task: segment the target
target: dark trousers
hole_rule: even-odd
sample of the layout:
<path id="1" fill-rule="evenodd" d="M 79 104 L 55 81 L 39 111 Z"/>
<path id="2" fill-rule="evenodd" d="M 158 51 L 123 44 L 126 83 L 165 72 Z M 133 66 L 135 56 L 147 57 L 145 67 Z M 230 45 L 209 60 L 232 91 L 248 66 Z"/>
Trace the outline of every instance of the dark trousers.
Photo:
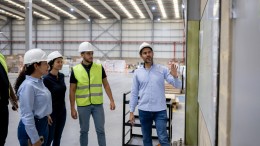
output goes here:
<path id="1" fill-rule="evenodd" d="M 7 105 L 0 105 L 0 146 L 4 146 L 8 131 L 9 116 L 8 107 Z"/>
<path id="2" fill-rule="evenodd" d="M 48 137 L 47 146 L 50 146 L 52 142 L 52 146 L 60 146 L 60 142 L 63 130 L 65 125 L 66 117 L 66 108 L 63 109 L 63 110 L 56 112 L 58 111 L 54 111 L 51 115 L 52 121 L 53 121 L 52 125 L 49 125 L 49 133 Z"/>
<path id="3" fill-rule="evenodd" d="M 43 142 L 42 146 L 46 146 L 46 139 L 48 139 L 48 120 L 47 116 L 41 119 L 34 118 L 35 122 L 35 125 L 38 132 L 39 136 L 43 136 L 44 140 L 44 144 Z M 25 129 L 25 125 L 23 123 L 21 119 L 18 126 L 18 141 L 19 139 L 20 146 L 28 146 L 28 140 L 30 139 Z"/>

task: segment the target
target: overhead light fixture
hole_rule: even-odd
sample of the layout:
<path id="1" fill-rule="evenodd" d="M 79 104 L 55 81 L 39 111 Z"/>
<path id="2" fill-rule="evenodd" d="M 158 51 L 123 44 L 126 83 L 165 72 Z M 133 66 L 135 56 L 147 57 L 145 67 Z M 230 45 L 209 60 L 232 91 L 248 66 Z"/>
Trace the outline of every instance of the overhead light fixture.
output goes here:
<path id="1" fill-rule="evenodd" d="M 157 21 L 160 21 L 162 19 L 158 18 L 157 17 Z"/>
<path id="2" fill-rule="evenodd" d="M 173 4 L 175 16 L 175 18 L 180 18 L 180 14 L 179 7 L 178 4 L 179 6 L 178 1 L 178 0 L 173 0 Z"/>
<path id="3" fill-rule="evenodd" d="M 142 12 L 138 6 L 137 5 L 135 1 L 134 0 L 130 0 L 130 2 L 138 13 L 141 18 L 145 18 L 144 14 Z"/>
<path id="4" fill-rule="evenodd" d="M 129 18 L 131 19 L 134 18 L 129 12 L 122 4 L 119 0 L 114 0 L 114 1 L 118 6 L 128 17 Z"/>
<path id="5" fill-rule="evenodd" d="M 70 8 L 70 11 L 73 12 L 75 10 L 72 8 Z"/>
<path id="6" fill-rule="evenodd" d="M 155 10 L 156 9 L 155 6 L 152 6 L 152 10 Z"/>
<path id="7" fill-rule="evenodd" d="M 15 6 L 20 8 L 25 9 L 25 7 L 21 5 L 10 0 L 3 0 Z"/>
<path id="8" fill-rule="evenodd" d="M 52 7 L 57 10 L 66 15 L 72 19 L 76 19 L 78 18 L 69 13 L 58 7 L 50 2 L 46 0 L 43 0 L 41 1 L 48 5 Z"/>
<path id="9" fill-rule="evenodd" d="M 3 0 L 15 6 L 25 10 L 25 7 L 22 5 L 10 0 Z M 34 14 L 44 19 L 49 19 L 51 18 L 47 16 L 35 11 L 33 11 L 33 15 Z"/>
<path id="10" fill-rule="evenodd" d="M 33 15 L 34 14 L 44 19 L 50 19 L 50 17 L 48 17 L 42 14 L 35 11 L 33 11 Z"/>
<path id="11" fill-rule="evenodd" d="M 7 15 L 11 17 L 12 17 L 16 18 L 20 20 L 24 19 L 24 18 L 19 16 L 6 11 L 2 9 L 0 9 L 0 13 Z"/>
<path id="12" fill-rule="evenodd" d="M 164 7 L 162 3 L 162 0 L 157 0 L 157 2 L 158 4 L 163 17 L 163 18 L 167 18 L 167 17 Z"/>
<path id="13" fill-rule="evenodd" d="M 92 11 L 98 15 L 103 19 L 104 19 L 107 17 L 100 13 L 100 12 L 90 5 L 84 0 L 77 0 L 79 1 L 84 5 L 90 9 L 92 10 L 90 11 Z"/>

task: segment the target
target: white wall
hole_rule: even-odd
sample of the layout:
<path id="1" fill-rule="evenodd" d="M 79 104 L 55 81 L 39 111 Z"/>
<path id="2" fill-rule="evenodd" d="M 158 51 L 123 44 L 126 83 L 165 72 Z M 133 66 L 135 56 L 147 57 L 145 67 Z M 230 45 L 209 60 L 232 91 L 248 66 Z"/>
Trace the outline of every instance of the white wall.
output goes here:
<path id="1" fill-rule="evenodd" d="M 152 27 L 153 29 L 152 21 L 148 19 L 140 20 L 122 20 L 122 32 L 120 30 L 120 21 L 109 19 L 105 20 L 94 20 L 92 23 L 92 32 L 91 29 L 91 24 L 86 20 L 64 20 L 64 52 L 65 56 L 78 56 L 77 49 L 80 42 L 85 41 L 90 41 L 92 36 L 93 44 L 98 48 L 94 55 L 97 57 L 103 57 L 105 53 L 109 57 L 120 57 L 120 45 L 119 45 L 121 33 L 122 33 L 122 57 L 125 58 L 139 58 L 138 49 L 139 45 L 144 41 L 150 42 L 154 41 L 155 58 L 183 58 L 184 48 L 182 44 L 184 35 L 183 33 L 184 29 L 183 22 L 165 21 L 154 21 L 154 38 L 152 38 Z M 44 49 L 46 52 L 50 52 L 54 50 L 61 50 L 62 25 L 60 21 L 52 20 L 37 20 L 37 47 Z M 24 21 L 13 21 L 12 30 L 13 28 L 13 54 L 19 54 L 24 53 L 25 47 L 24 40 L 25 42 L 25 27 Z M 0 26 L 4 26 L 1 30 L 8 34 L 9 34 L 9 24 L 4 27 L 5 21 L 0 21 Z M 35 40 L 35 23 L 33 25 L 33 40 Z M 182 42 L 180 43 L 176 43 L 175 48 L 175 54 L 173 53 L 174 47 L 174 42 Z M 0 41 L 4 40 L 0 36 Z M 36 47 L 36 43 L 34 43 L 33 47 Z"/>
<path id="2" fill-rule="evenodd" d="M 260 21 L 259 16 L 260 4 L 259 0 L 251 0 L 246 2 L 246 4 L 244 0 L 237 0 L 233 2 L 234 11 L 233 28 L 232 33 L 233 31 L 232 64 L 232 79 L 231 111 L 231 146 L 256 146 L 260 144 L 260 128 L 259 124 L 260 118 L 259 114 L 260 108 L 260 98 L 259 94 L 260 80 L 260 69 L 259 65 L 260 59 L 260 50 L 259 48 L 260 44 L 259 40 L 260 36 Z"/>

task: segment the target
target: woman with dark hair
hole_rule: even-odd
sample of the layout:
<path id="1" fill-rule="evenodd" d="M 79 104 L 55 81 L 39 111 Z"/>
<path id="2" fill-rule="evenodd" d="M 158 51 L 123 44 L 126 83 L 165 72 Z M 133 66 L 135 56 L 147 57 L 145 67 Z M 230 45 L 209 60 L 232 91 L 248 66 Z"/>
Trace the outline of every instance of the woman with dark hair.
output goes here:
<path id="1" fill-rule="evenodd" d="M 66 117 L 65 97 L 66 87 L 64 80 L 64 74 L 58 71 L 62 69 L 63 63 L 63 58 L 61 54 L 57 51 L 54 51 L 48 55 L 49 72 L 48 75 L 44 76 L 44 83 L 51 93 L 52 99 L 52 109 L 53 111 L 51 115 L 52 121 L 51 125 L 49 125 L 49 134 L 47 142 L 47 146 L 50 146 L 52 142 L 52 146 L 60 146 L 60 142 L 63 130 L 65 125 Z"/>
<path id="2" fill-rule="evenodd" d="M 24 58 L 24 64 L 23 69 L 19 75 L 16 81 L 15 86 L 15 90 L 19 99 L 20 103 L 20 115 L 21 119 L 18 126 L 18 139 L 21 146 L 26 146 L 30 145 L 35 146 L 46 146 L 47 141 L 48 137 L 48 121 L 50 124 L 51 120 L 50 115 L 52 112 L 52 107 L 51 94 L 49 90 L 45 86 L 43 82 L 42 76 L 47 74 L 48 70 L 47 57 L 45 52 L 40 49 L 31 49 L 25 53 Z"/>

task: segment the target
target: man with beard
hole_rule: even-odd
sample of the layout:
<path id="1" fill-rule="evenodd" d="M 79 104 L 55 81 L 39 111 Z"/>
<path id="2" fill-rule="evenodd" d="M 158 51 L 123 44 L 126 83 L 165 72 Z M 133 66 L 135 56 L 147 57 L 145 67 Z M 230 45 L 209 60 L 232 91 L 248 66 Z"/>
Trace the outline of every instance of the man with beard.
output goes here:
<path id="1" fill-rule="evenodd" d="M 129 119 L 132 125 L 135 121 L 134 113 L 135 109 L 138 103 L 139 116 L 143 138 L 143 142 L 144 146 L 152 146 L 152 124 L 154 120 L 156 129 L 159 141 L 161 146 L 170 146 L 169 138 L 167 132 L 167 118 L 165 90 L 164 84 L 165 80 L 177 88 L 181 88 L 181 81 L 178 79 L 177 66 L 173 63 L 170 70 L 163 66 L 155 63 L 153 61 L 154 52 L 150 44 L 145 42 L 140 45 L 139 50 L 139 56 L 143 59 L 144 63 L 143 67 L 141 67 L 135 70 L 133 78 L 133 82 L 132 86 L 130 104 L 130 115 Z"/>
<path id="2" fill-rule="evenodd" d="M 80 128 L 80 146 L 88 146 L 88 136 L 90 115 L 92 115 L 94 122 L 98 139 L 99 146 L 106 146 L 105 131 L 104 127 L 105 121 L 104 111 L 103 106 L 103 98 L 102 83 L 105 90 L 110 100 L 110 109 L 115 111 L 115 105 L 109 83 L 108 83 L 106 74 L 102 65 L 93 62 L 93 45 L 88 42 L 84 42 L 79 45 L 78 51 L 81 55 L 82 59 L 83 59 L 81 63 L 73 67 L 71 74 L 70 81 L 70 95 L 71 115 L 73 119 L 77 119 L 77 112 L 75 108 L 75 102 L 76 100 L 79 118 Z"/>

